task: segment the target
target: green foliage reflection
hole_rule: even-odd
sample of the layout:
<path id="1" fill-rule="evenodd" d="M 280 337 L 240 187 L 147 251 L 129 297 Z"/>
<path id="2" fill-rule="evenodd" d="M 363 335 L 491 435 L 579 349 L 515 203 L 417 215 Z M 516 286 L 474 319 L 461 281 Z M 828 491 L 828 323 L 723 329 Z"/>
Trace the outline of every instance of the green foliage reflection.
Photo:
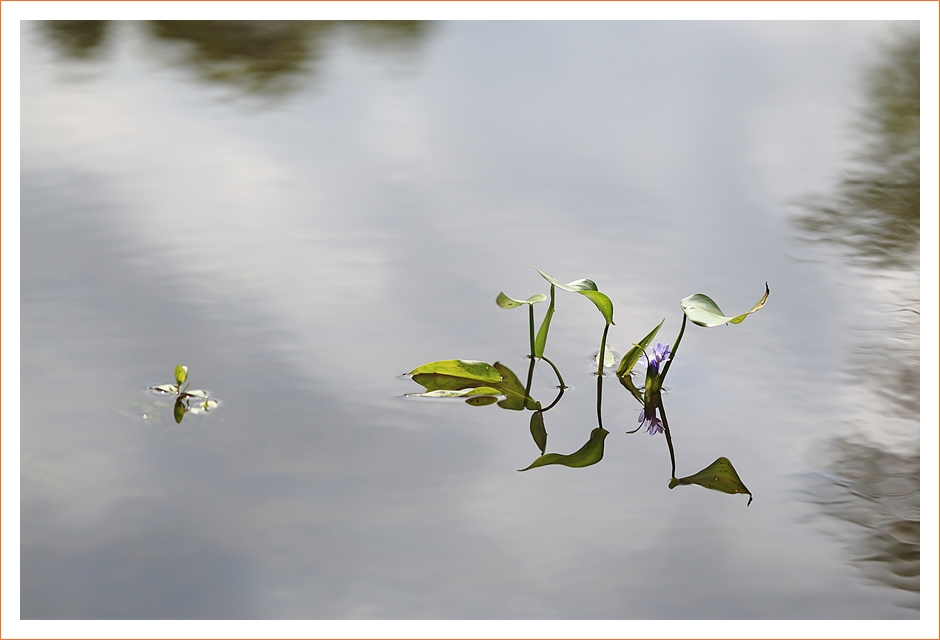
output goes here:
<path id="1" fill-rule="evenodd" d="M 176 395 L 173 411 L 175 421 L 179 425 L 187 413 L 200 414 L 208 413 L 216 409 L 219 405 L 219 400 L 210 397 L 208 391 L 191 389 L 188 383 L 188 366 L 177 364 L 174 373 L 175 384 L 167 384 L 151 386 L 149 390 L 161 395 Z"/>

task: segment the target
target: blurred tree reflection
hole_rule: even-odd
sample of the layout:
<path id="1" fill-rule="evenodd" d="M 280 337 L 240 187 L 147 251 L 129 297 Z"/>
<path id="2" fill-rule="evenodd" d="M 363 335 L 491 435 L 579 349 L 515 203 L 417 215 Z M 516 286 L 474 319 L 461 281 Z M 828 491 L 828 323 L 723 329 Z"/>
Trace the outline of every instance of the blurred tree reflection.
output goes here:
<path id="1" fill-rule="evenodd" d="M 315 64 L 326 52 L 332 39 L 347 33 L 353 43 L 380 53 L 414 50 L 424 41 L 432 23 L 421 21 L 200 21 L 151 21 L 140 24 L 148 35 L 158 41 L 175 45 L 173 63 L 195 68 L 204 79 L 226 83 L 252 94 L 282 94 L 295 88 L 298 77 L 315 69 Z M 66 55 L 73 58 L 90 58 L 98 52 L 110 29 L 111 23 L 104 21 L 47 21 L 44 26 L 49 39 Z"/>
<path id="2" fill-rule="evenodd" d="M 305 21 L 153 21 L 149 23 L 150 34 L 161 40 L 185 43 L 191 45 L 182 61 L 197 68 L 203 77 L 236 85 L 252 93 L 280 93 L 292 89 L 291 81 L 298 73 L 306 71 L 323 55 L 330 38 L 342 30 L 352 31 L 358 42 L 376 49 L 410 47 L 420 41 L 426 30 L 426 23 L 387 21 L 365 22 Z"/>
<path id="3" fill-rule="evenodd" d="M 819 505 L 824 513 L 859 526 L 847 542 L 854 557 L 853 563 L 871 579 L 907 593 L 900 598 L 898 605 L 918 609 L 920 580 L 919 545 L 920 536 L 919 517 L 919 488 L 920 474 L 919 455 L 896 455 L 868 445 L 838 439 L 834 444 L 832 468 L 830 474 L 818 476 L 819 483 L 812 488 L 812 501 Z"/>
<path id="4" fill-rule="evenodd" d="M 867 79 L 869 108 L 863 113 L 862 130 L 870 139 L 858 160 L 859 167 L 844 178 L 835 197 L 809 204 L 809 211 L 797 221 L 811 239 L 842 245 L 852 263 L 887 268 L 916 269 L 919 258 L 919 168 L 919 110 L 919 35 L 916 31 L 900 38 L 887 49 L 884 62 L 870 71 Z"/>
<path id="5" fill-rule="evenodd" d="M 44 22 L 45 31 L 50 40 L 57 46 L 62 54 L 76 59 L 88 59 L 96 57 L 100 54 L 108 32 L 109 21 L 99 21 L 61 20 Z"/>
<path id="6" fill-rule="evenodd" d="M 806 212 L 796 220 L 806 240 L 841 246 L 844 258 L 872 283 L 877 278 L 889 298 L 868 342 L 856 344 L 856 377 L 858 384 L 883 399 L 884 424 L 904 424 L 905 439 L 915 447 L 914 454 L 895 454 L 866 441 L 834 440 L 828 456 L 828 470 L 810 491 L 825 514 L 856 525 L 848 546 L 854 557 L 852 562 L 871 578 L 908 594 L 900 605 L 919 609 L 919 590 L 919 444 L 917 428 L 919 421 L 919 267 L 920 169 L 919 32 L 915 30 L 900 34 L 883 50 L 883 60 L 866 74 L 867 102 L 860 128 L 866 140 L 863 149 L 833 195 L 806 203 Z"/>

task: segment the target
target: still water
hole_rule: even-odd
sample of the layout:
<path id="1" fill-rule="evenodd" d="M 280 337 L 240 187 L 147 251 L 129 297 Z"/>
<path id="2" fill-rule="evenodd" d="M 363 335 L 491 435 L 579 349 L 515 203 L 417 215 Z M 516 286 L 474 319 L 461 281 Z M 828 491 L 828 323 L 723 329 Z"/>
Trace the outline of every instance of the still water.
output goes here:
<path id="1" fill-rule="evenodd" d="M 296 618 L 301 619 L 892 619 L 919 618 L 919 38 L 916 22 L 475 22 L 325 23 L 33 22 L 21 31 L 21 616 L 30 619 Z M 731 316 L 748 310 L 770 284 L 768 304 L 739 325 L 687 326 L 663 394 L 679 478 L 727 457 L 754 498 L 684 485 L 670 490 L 671 462 L 665 436 L 636 430 L 640 407 L 609 367 L 603 380 L 604 457 L 594 466 L 525 468 L 541 454 L 529 429 L 532 412 L 403 396 L 424 390 L 403 374 L 427 362 L 450 359 L 501 362 L 525 381 L 530 349 L 526 308 L 503 310 L 493 302 L 500 291 L 520 300 L 550 289 L 532 265 L 565 282 L 590 277 L 615 305 L 608 340 L 617 360 L 664 318 L 657 342 L 674 343 L 682 321 L 679 299 L 705 292 Z M 558 290 L 546 352 L 570 388 L 544 418 L 548 452 L 574 453 L 597 426 L 594 361 L 605 320 L 587 298 Z M 146 388 L 172 382 L 176 364 L 187 365 L 190 383 L 220 401 L 212 412 L 174 416 L 173 401 Z M 548 406 L 559 382 L 542 361 L 534 370 L 531 395 Z M 535 305 L 536 328 L 548 305 Z"/>

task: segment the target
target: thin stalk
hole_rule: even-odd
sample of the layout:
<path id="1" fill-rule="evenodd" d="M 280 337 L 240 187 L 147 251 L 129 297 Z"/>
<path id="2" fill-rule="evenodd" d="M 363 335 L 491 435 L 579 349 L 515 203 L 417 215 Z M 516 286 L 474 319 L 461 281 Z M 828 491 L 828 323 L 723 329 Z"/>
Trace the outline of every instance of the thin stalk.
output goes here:
<path id="1" fill-rule="evenodd" d="M 661 381 L 664 381 L 665 377 L 668 372 L 675 357 L 677 350 L 685 331 L 687 321 L 687 317 L 683 311 L 683 317 L 680 331 L 675 342 L 672 347 L 669 358 L 660 376 Z"/>
<path id="2" fill-rule="evenodd" d="M 530 356 L 533 360 L 535 357 L 535 343 L 534 320 L 534 309 L 533 311 L 534 304 L 528 304 L 529 312 L 530 346 Z"/>
<path id="3" fill-rule="evenodd" d="M 602 336 L 598 360 L 597 383 L 597 410 L 598 426 L 603 429 L 601 408 L 602 402 L 602 387 L 603 381 L 604 355 L 606 347 L 606 340 L 610 324 L 606 324 Z"/>
<path id="4" fill-rule="evenodd" d="M 563 389 L 569 388 L 565 384 L 563 380 L 559 370 L 553 362 L 547 358 L 543 356 L 541 359 L 550 364 L 553 369 L 560 384 L 560 388 Z"/>
<path id="5" fill-rule="evenodd" d="M 534 368 L 536 361 L 534 357 L 530 359 L 530 363 L 527 375 L 527 380 L 525 390 L 524 406 L 527 405 L 530 398 L 530 392 L 533 376 Z"/>
<path id="6" fill-rule="evenodd" d="M 665 436 L 669 450 L 672 468 L 671 477 L 675 479 L 676 466 L 674 449 L 672 444 L 671 435 L 667 419 L 662 402 L 661 397 L 657 396 L 655 400 L 663 423 Z"/>

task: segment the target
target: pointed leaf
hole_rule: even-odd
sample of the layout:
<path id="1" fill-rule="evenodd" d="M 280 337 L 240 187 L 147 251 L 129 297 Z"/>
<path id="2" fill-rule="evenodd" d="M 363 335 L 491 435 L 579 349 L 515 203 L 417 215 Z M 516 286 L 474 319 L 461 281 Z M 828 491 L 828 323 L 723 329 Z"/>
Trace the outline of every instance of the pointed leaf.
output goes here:
<path id="1" fill-rule="evenodd" d="M 544 454 L 547 443 L 547 434 L 544 423 L 543 413 L 541 409 L 541 404 L 537 402 L 537 409 L 533 414 L 530 420 L 530 432 L 541 453 Z"/>
<path id="2" fill-rule="evenodd" d="M 685 485 L 696 484 L 711 489 L 731 494 L 749 494 L 748 506 L 754 498 L 740 479 L 728 458 L 720 457 L 715 462 L 696 474 L 680 479 L 672 478 L 669 484 L 670 489 L 674 488 L 679 485 Z"/>
<path id="3" fill-rule="evenodd" d="M 177 399 L 174 405 L 174 418 L 177 424 L 180 424 L 184 416 L 187 411 L 187 409 L 183 402 L 182 398 L 177 398 Z"/>
<path id="4" fill-rule="evenodd" d="M 543 357 L 547 339 L 549 328 L 554 311 L 555 297 L 555 286 L 552 285 L 550 291 L 550 302 L 541 325 L 535 339 L 534 356 L 540 359 Z"/>
<path id="5" fill-rule="evenodd" d="M 597 463 L 603 458 L 604 441 L 609 432 L 599 426 L 592 430 L 588 442 L 574 453 L 567 455 L 552 453 L 542 455 L 526 468 L 519 471 L 523 471 L 551 464 L 558 464 L 574 468 L 586 467 Z"/>
<path id="6" fill-rule="evenodd" d="M 578 291 L 580 293 L 591 300 L 602 314 L 604 317 L 607 324 L 615 324 L 613 318 L 613 304 L 609 297 L 602 292 L 589 290 Z"/>
<path id="7" fill-rule="evenodd" d="M 502 382 L 497 386 L 506 398 L 499 402 L 499 406 L 505 409 L 514 410 L 523 410 L 526 404 L 525 399 L 525 390 L 518 378 L 508 367 L 498 362 L 493 366 L 501 374 L 503 378 Z"/>
<path id="8" fill-rule="evenodd" d="M 425 364 L 413 370 L 408 375 L 414 376 L 418 374 L 435 374 L 493 383 L 498 383 L 502 379 L 500 373 L 493 367 L 487 363 L 481 361 L 463 360 L 443 360 Z"/>
<path id="9" fill-rule="evenodd" d="M 581 279 L 565 284 L 546 274 L 536 267 L 532 267 L 537 270 L 544 279 L 553 285 L 564 290 L 572 292 L 578 292 L 588 290 L 598 291 L 596 284 L 592 281 L 588 279 Z"/>
<path id="10" fill-rule="evenodd" d="M 740 324 L 748 315 L 757 311 L 764 306 L 769 296 L 769 285 L 765 282 L 765 293 L 761 298 L 749 311 L 734 317 L 729 317 L 724 315 L 714 300 L 703 294 L 694 294 L 680 301 L 681 308 L 690 321 L 699 326 L 712 327 L 727 323 Z"/>
<path id="11" fill-rule="evenodd" d="M 175 369 L 174 373 L 175 379 L 178 385 L 182 385 L 186 380 L 188 376 L 188 366 L 178 364 Z"/>
<path id="12" fill-rule="evenodd" d="M 543 294 L 537 294 L 525 300 L 517 300 L 509 297 L 502 292 L 500 292 L 495 302 L 502 308 L 511 309 L 527 304 L 534 304 L 545 300 L 548 298 Z"/>
<path id="13" fill-rule="evenodd" d="M 655 337 L 665 321 L 665 319 L 640 341 L 633 346 L 623 357 L 617 371 L 618 377 L 622 378 L 626 375 L 628 378 L 633 368 L 642 356 L 645 350 Z"/>

